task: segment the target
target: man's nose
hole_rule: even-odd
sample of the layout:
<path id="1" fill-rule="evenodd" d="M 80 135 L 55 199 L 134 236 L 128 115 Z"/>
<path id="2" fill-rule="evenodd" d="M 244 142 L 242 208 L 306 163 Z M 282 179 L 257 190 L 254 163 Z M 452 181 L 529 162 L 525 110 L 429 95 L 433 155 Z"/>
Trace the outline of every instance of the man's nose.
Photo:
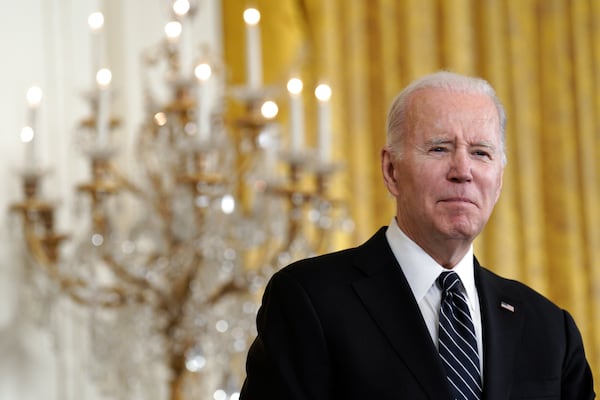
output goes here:
<path id="1" fill-rule="evenodd" d="M 452 155 L 450 162 L 447 178 L 454 182 L 468 182 L 472 180 L 472 161 L 467 151 L 462 150 L 458 149 Z"/>

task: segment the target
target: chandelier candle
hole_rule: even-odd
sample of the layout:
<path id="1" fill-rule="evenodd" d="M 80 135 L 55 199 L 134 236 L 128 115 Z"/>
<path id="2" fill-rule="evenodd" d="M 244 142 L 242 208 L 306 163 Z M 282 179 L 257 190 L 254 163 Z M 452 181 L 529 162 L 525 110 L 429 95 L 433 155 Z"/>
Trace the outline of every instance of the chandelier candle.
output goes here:
<path id="1" fill-rule="evenodd" d="M 210 139 L 210 117 L 212 109 L 212 97 L 213 97 L 211 81 L 212 70 L 210 65 L 207 63 L 201 63 L 196 66 L 194 73 L 198 82 L 197 86 L 196 115 L 197 121 L 196 121 L 198 140 L 202 143 L 207 143 Z"/>
<path id="2" fill-rule="evenodd" d="M 189 73 L 189 70 L 193 64 L 191 60 L 193 53 L 193 27 L 191 18 L 187 18 L 191 7 L 189 0 L 176 0 L 172 7 L 174 12 L 179 18 L 182 29 L 179 42 L 179 57 L 180 69 L 182 76 L 187 77 Z"/>
<path id="3" fill-rule="evenodd" d="M 318 150 L 319 160 L 322 164 L 326 164 L 330 161 L 331 151 L 331 106 L 330 108 L 331 88 L 325 84 L 319 84 L 315 90 L 315 95 L 318 100 Z"/>
<path id="4" fill-rule="evenodd" d="M 303 84 L 301 80 L 297 78 L 291 78 L 286 85 L 289 93 L 290 109 L 289 124 L 290 122 L 291 150 L 292 154 L 296 154 L 302 151 L 304 143 L 304 112 L 302 98 L 302 94 Z"/>
<path id="5" fill-rule="evenodd" d="M 244 11 L 243 17 L 246 24 L 246 63 L 247 83 L 250 88 L 256 89 L 262 87 L 262 57 L 260 31 L 258 24 L 260 20 L 260 12 L 253 8 L 249 8 Z"/>
<path id="6" fill-rule="evenodd" d="M 105 60 L 105 37 L 103 32 L 104 20 L 104 15 L 100 12 L 92 12 L 88 18 L 88 25 L 92 34 L 92 70 L 94 74 L 104 66 Z"/>
<path id="7" fill-rule="evenodd" d="M 110 84 L 112 77 L 111 70 L 104 68 L 99 70 L 96 75 L 96 79 L 98 86 L 98 105 L 96 118 L 97 134 L 98 142 L 99 147 L 105 147 L 107 143 L 109 126 L 110 124 Z"/>
<path id="8" fill-rule="evenodd" d="M 35 140 L 38 133 L 37 113 L 43 96 L 42 91 L 39 87 L 35 86 L 29 88 L 26 95 L 28 106 L 28 120 L 26 125 L 21 132 L 21 137 L 22 141 L 27 143 L 26 158 L 26 167 L 34 169 L 37 163 L 37 158 L 35 148 Z"/>
<path id="9" fill-rule="evenodd" d="M 265 155 L 265 166 L 269 180 L 276 176 L 277 158 L 279 150 L 278 133 L 278 124 L 272 122 L 267 124 L 259 137 L 259 141 L 264 149 Z M 266 120 L 271 120 L 277 116 L 278 112 L 278 107 L 276 103 L 268 99 L 261 107 L 261 114 Z"/>

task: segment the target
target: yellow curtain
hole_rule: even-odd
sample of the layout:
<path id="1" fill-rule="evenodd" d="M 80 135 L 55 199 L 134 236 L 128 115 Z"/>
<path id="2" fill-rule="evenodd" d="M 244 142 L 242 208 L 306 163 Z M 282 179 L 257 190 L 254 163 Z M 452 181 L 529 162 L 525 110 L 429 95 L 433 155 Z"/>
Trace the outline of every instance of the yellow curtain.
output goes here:
<path id="1" fill-rule="evenodd" d="M 476 251 L 483 264 L 503 275 L 522 280 L 570 311 L 580 327 L 598 387 L 600 362 L 600 161 L 600 57 L 600 0 L 262 0 L 249 1 L 223 0 L 225 56 L 234 85 L 244 81 L 244 49 L 242 13 L 245 6 L 255 6 L 262 11 L 261 25 L 266 84 L 283 84 L 292 73 L 300 73 L 309 87 L 320 80 L 327 80 L 333 88 L 334 122 L 334 160 L 344 162 L 345 168 L 336 178 L 332 190 L 349 204 L 356 227 L 350 245 L 362 242 L 378 227 L 388 223 L 393 213 L 393 204 L 383 186 L 379 168 L 379 152 L 385 141 L 385 119 L 388 105 L 397 92 L 411 80 L 421 75 L 441 69 L 482 76 L 496 88 L 507 109 L 509 120 L 507 134 L 508 158 L 503 194 L 488 226 L 476 243 Z M 315 138 L 309 132 L 308 143 L 314 146 Z"/>

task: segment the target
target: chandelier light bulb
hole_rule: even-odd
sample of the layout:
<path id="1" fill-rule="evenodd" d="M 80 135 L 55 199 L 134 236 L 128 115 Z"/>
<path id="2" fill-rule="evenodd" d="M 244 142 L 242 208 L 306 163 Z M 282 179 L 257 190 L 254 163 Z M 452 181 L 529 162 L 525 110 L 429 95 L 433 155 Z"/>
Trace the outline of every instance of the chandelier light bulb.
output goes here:
<path id="1" fill-rule="evenodd" d="M 315 94 L 316 98 L 320 101 L 328 101 L 331 97 L 332 92 L 330 86 L 329 86 L 325 84 L 321 84 L 317 86 L 315 90 Z"/>
<path id="2" fill-rule="evenodd" d="M 173 10 L 178 16 L 182 16 L 186 15 L 189 11 L 191 6 L 190 7 L 190 2 L 187 0 L 177 0 L 173 2 Z"/>
<path id="3" fill-rule="evenodd" d="M 236 206 L 234 197 L 230 195 L 225 195 L 221 200 L 221 210 L 226 214 L 230 214 L 234 212 Z"/>
<path id="4" fill-rule="evenodd" d="M 94 12 L 89 15 L 88 20 L 88 24 L 91 30 L 96 31 L 100 30 L 103 27 L 104 23 L 104 17 L 102 13 L 103 12 Z"/>
<path id="5" fill-rule="evenodd" d="M 181 35 L 182 31 L 182 26 L 180 22 L 176 21 L 169 21 L 165 26 L 164 31 L 166 35 L 169 40 L 174 40 L 178 39 Z"/>
<path id="6" fill-rule="evenodd" d="M 279 110 L 277 104 L 274 102 L 269 100 L 264 102 L 261 107 L 261 113 L 264 118 L 268 119 L 272 119 L 277 116 Z"/>
<path id="7" fill-rule="evenodd" d="M 31 107 L 37 107 L 41 102 L 43 95 L 43 93 L 40 87 L 36 86 L 31 86 L 27 91 L 26 97 L 27 99 L 28 105 Z"/>
<path id="8" fill-rule="evenodd" d="M 167 122 L 167 115 L 163 112 L 158 112 L 154 115 L 153 119 L 155 123 L 159 126 L 164 126 Z"/>
<path id="9" fill-rule="evenodd" d="M 201 81 L 205 81 L 209 80 L 212 74 L 212 69 L 209 63 L 200 63 L 195 67 L 194 72 L 195 75 L 197 79 Z"/>
<path id="10" fill-rule="evenodd" d="M 260 13 L 257 9 L 253 8 L 249 8 L 244 11 L 243 16 L 245 22 L 249 25 L 257 25 L 259 22 L 261 17 Z"/>
<path id="11" fill-rule="evenodd" d="M 303 82 L 298 78 L 293 78 L 288 81 L 287 86 L 288 91 L 292 94 L 296 95 L 301 93 L 303 89 Z"/>
<path id="12" fill-rule="evenodd" d="M 28 126 L 24 126 L 21 131 L 20 134 L 20 138 L 23 143 L 28 143 L 32 141 L 34 137 L 34 131 L 32 127 Z"/>
<path id="13" fill-rule="evenodd" d="M 213 399 L 216 400 L 227 400 L 227 396 L 226 392 L 222 389 L 218 389 L 214 392 L 213 397 Z"/>
<path id="14" fill-rule="evenodd" d="M 96 75 L 96 80 L 99 86 L 104 87 L 105 87 L 109 86 L 112 79 L 112 74 L 110 70 L 106 68 L 99 69 Z"/>

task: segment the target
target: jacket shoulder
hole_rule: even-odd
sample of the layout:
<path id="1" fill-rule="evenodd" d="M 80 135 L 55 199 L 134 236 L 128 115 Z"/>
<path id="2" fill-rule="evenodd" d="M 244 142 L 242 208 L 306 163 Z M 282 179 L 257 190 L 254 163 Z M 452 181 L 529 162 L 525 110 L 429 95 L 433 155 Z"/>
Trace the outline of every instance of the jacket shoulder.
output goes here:
<path id="1" fill-rule="evenodd" d="M 508 299 L 517 301 L 521 306 L 535 311 L 543 310 L 547 312 L 560 314 L 562 316 L 564 310 L 543 294 L 524 283 L 517 280 L 503 277 L 484 267 L 480 267 L 480 273 L 481 281 L 493 286 Z"/>
<path id="2" fill-rule="evenodd" d="M 275 275 L 285 275 L 301 282 L 308 282 L 315 280 L 325 283 L 332 280 L 351 279 L 360 276 L 370 275 L 388 263 L 396 263 L 385 237 L 385 231 L 386 227 L 382 227 L 367 241 L 355 247 L 340 250 L 295 261 L 279 270 Z"/>

